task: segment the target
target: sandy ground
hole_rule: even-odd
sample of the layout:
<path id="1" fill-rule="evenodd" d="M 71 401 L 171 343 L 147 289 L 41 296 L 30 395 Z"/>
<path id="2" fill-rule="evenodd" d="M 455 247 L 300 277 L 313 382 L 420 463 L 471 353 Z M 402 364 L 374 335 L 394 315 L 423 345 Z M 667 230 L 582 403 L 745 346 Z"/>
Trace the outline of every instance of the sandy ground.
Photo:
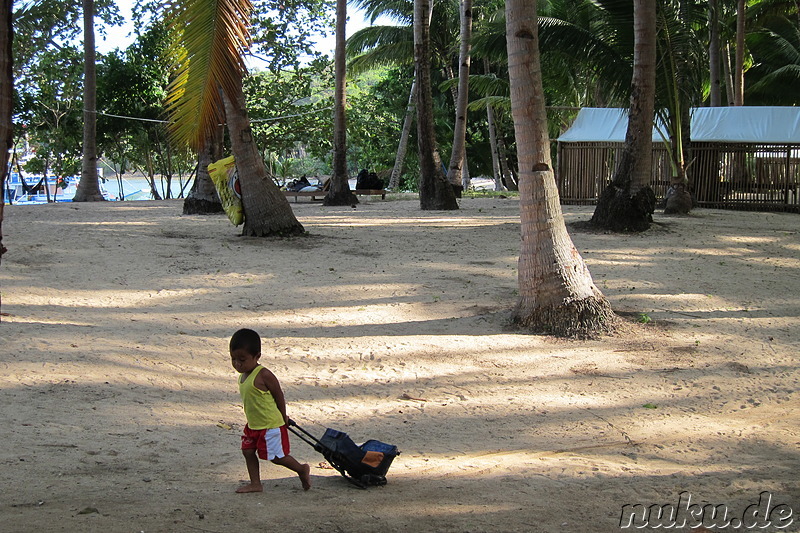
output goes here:
<path id="1" fill-rule="evenodd" d="M 582 342 L 530 335 L 507 327 L 508 309 L 515 303 L 519 212 L 515 199 L 463 199 L 459 212 L 421 212 L 416 201 L 366 200 L 356 208 L 326 208 L 306 200 L 292 206 L 311 236 L 289 240 L 243 239 L 224 217 L 181 216 L 181 201 L 6 207 L 5 243 L 9 249 L 0 268 L 3 314 L 0 329 L 0 531 L 152 532 L 311 531 L 340 532 L 618 531 L 623 504 L 678 504 L 681 492 L 695 503 L 722 505 L 736 519 L 765 492 L 793 513 L 790 525 L 775 513 L 760 520 L 766 531 L 800 531 L 800 357 L 800 219 L 797 215 L 700 210 L 685 219 L 657 215 L 657 226 L 642 236 L 571 231 L 598 285 L 616 310 L 634 317 L 643 312 L 652 320 L 616 337 Z M 291 471 L 264 463 L 265 493 L 238 495 L 233 491 L 247 476 L 238 443 L 243 417 L 226 344 L 238 327 L 253 327 L 265 337 L 263 363 L 278 375 L 289 400 L 289 415 L 317 436 L 328 426 L 347 432 L 358 442 L 373 438 L 397 445 L 402 452 L 390 469 L 388 485 L 363 491 L 351 486 L 308 445 L 294 438 L 293 455 L 312 465 L 313 489 L 305 493 Z M 565 207 L 568 222 L 587 220 L 592 208 Z"/>

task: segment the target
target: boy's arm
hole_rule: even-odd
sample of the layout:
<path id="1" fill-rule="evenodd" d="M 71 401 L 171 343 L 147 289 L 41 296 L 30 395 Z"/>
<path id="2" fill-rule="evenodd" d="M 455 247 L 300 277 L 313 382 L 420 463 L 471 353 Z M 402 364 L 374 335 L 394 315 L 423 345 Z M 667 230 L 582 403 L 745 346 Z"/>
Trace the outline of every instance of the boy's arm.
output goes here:
<path id="1" fill-rule="evenodd" d="M 266 368 L 263 368 L 257 377 L 254 384 L 256 387 L 270 392 L 274 400 L 279 411 L 284 419 L 284 423 L 288 424 L 288 418 L 286 412 L 285 398 L 279 382 L 276 376 L 271 371 Z"/>

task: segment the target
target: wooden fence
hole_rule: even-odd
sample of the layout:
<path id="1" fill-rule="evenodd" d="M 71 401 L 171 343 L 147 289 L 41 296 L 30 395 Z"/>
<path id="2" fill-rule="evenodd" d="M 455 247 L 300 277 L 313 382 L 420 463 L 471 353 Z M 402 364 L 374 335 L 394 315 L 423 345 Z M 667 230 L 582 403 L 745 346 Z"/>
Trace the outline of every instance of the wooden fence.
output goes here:
<path id="1" fill-rule="evenodd" d="M 688 169 L 691 190 L 700 206 L 727 209 L 800 212 L 800 144 L 767 145 L 753 144 L 693 143 L 690 163 Z M 594 204 L 602 190 L 610 180 L 622 150 L 622 143 L 558 143 L 557 181 L 562 204 Z M 670 184 L 671 168 L 667 151 L 661 144 L 654 144 L 651 185 L 658 199 L 663 199 Z"/>

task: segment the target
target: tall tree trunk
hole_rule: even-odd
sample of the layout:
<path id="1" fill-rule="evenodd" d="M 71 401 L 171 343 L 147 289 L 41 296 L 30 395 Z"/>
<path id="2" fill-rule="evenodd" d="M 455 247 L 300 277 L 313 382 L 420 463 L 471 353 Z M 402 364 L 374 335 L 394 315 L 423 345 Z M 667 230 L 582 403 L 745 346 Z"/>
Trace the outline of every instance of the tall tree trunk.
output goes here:
<path id="1" fill-rule="evenodd" d="M 104 198 L 100 190 L 97 169 L 96 122 L 96 56 L 94 26 L 94 0 L 83 0 L 84 46 L 84 107 L 83 116 L 84 120 L 82 169 L 81 176 L 73 202 L 96 201 L 103 201 Z"/>
<path id="2" fill-rule="evenodd" d="M 501 177 L 504 181 L 505 187 L 510 191 L 519 191 L 518 178 L 514 164 L 506 149 L 505 138 L 502 134 L 496 135 L 497 148 L 499 159 Z M 495 121 L 495 130 L 498 131 L 497 124 L 498 121 Z"/>
<path id="3" fill-rule="evenodd" d="M 13 71 L 13 31 L 12 22 L 13 0 L 0 0 L 0 188 L 5 192 L 5 185 L 8 173 L 8 156 L 13 144 L 13 123 L 12 119 L 13 107 L 13 88 L 14 84 Z M 2 228 L 5 202 L 0 201 L 0 264 L 6 249 L 3 245 L 3 233 Z M 0 307 L 1 305 L 1 292 L 0 294 Z"/>
<path id="4" fill-rule="evenodd" d="M 693 201 L 689 189 L 689 184 L 686 161 L 690 161 L 690 125 L 692 101 L 679 88 L 684 87 L 691 83 L 690 66 L 687 59 L 689 55 L 686 49 L 688 43 L 684 40 L 676 44 L 675 73 L 675 82 L 678 108 L 670 110 L 672 154 L 674 168 L 670 188 L 667 194 L 665 210 L 665 214 L 686 214 L 693 208 Z M 679 8 L 685 20 L 688 2 L 681 2 Z"/>
<path id="5" fill-rule="evenodd" d="M 492 161 L 493 175 L 495 186 L 495 191 L 502 191 L 503 187 L 500 160 L 498 151 L 497 134 L 495 124 L 495 117 L 494 110 L 492 105 L 487 105 L 487 121 Z M 484 70 L 486 74 L 490 74 L 490 65 L 488 59 L 484 59 Z"/>
<path id="6" fill-rule="evenodd" d="M 731 67 L 731 57 L 729 44 L 727 44 L 723 50 L 723 71 L 725 78 L 725 84 L 728 106 L 734 106 L 735 103 L 733 73 Z"/>
<path id="7" fill-rule="evenodd" d="M 242 192 L 242 205 L 245 217 L 242 234 L 246 236 L 282 236 L 302 234 L 305 230 L 293 213 L 287 199 L 267 173 L 260 153 L 255 143 L 244 103 L 244 96 L 241 84 L 241 79 L 237 77 L 236 94 L 223 95 L 227 125 Z"/>
<path id="8" fill-rule="evenodd" d="M 208 172 L 208 164 L 218 160 L 222 158 L 222 141 L 223 131 L 218 129 L 214 136 L 210 136 L 198 152 L 198 161 L 195 181 L 183 204 L 183 214 L 215 214 L 224 212 L 222 205 L 213 182 Z"/>
<path id="9" fill-rule="evenodd" d="M 417 89 L 417 122 L 420 171 L 419 184 L 419 193 L 421 210 L 456 210 L 458 206 L 453 190 L 442 168 L 442 163 L 435 137 L 430 67 L 430 33 L 429 16 L 431 7 L 430 0 L 414 0 L 414 42 Z"/>
<path id="10" fill-rule="evenodd" d="M 416 77 L 412 84 L 402 128 L 401 135 L 397 150 L 395 163 L 390 177 L 388 189 L 395 191 L 399 189 L 399 183 L 408 147 L 408 142 L 416 104 Z"/>
<path id="11" fill-rule="evenodd" d="M 514 314 L 515 322 L 538 332 L 567 336 L 592 336 L 612 330 L 615 316 L 608 303 L 593 283 L 589 270 L 569 237 L 564 221 L 551 162 L 545 103 L 539 55 L 536 0 L 506 0 L 506 28 L 512 108 L 519 160 L 521 227 L 522 242 L 519 263 L 520 296 Z"/>
<path id="12" fill-rule="evenodd" d="M 487 122 L 490 141 L 490 146 L 492 162 L 493 176 L 495 184 L 495 191 L 500 191 L 504 190 L 498 148 L 497 136 L 495 124 L 495 117 L 494 110 L 492 105 L 487 105 Z"/>
<path id="13" fill-rule="evenodd" d="M 736 30 L 736 50 L 735 54 L 736 62 L 735 66 L 734 93 L 734 106 L 744 106 L 744 66 L 745 32 L 745 18 L 746 4 L 745 0 L 738 0 L 737 5 Z"/>
<path id="14" fill-rule="evenodd" d="M 152 152 L 149 150 L 147 150 L 146 155 L 147 176 L 146 176 L 148 183 L 150 187 L 152 198 L 155 200 L 159 200 L 163 199 L 156 185 L 155 178 L 155 166 L 153 161 Z"/>
<path id="15" fill-rule="evenodd" d="M 710 83 L 710 107 L 721 107 L 722 99 L 721 101 L 720 56 L 720 35 L 719 12 L 719 0 L 709 0 L 709 61 Z"/>
<path id="16" fill-rule="evenodd" d="M 349 187 L 349 179 L 347 168 L 346 117 L 346 57 L 345 53 L 347 4 L 346 0 L 337 0 L 336 7 L 335 84 L 334 101 L 334 139 L 333 174 L 331 178 L 331 185 L 324 199 L 324 205 L 329 206 L 358 204 L 358 200 Z"/>
<path id="17" fill-rule="evenodd" d="M 49 165 L 49 159 L 45 159 L 44 164 L 43 172 L 43 176 L 41 182 L 40 182 L 44 189 L 46 197 L 47 203 L 51 203 L 52 201 L 50 189 L 48 181 Z"/>
<path id="18" fill-rule="evenodd" d="M 470 54 L 472 29 L 472 0 L 460 0 L 460 38 L 458 83 L 457 98 L 455 104 L 455 119 L 452 149 L 448 172 L 448 178 L 458 197 L 464 188 L 463 175 L 465 160 L 466 132 L 470 66 L 471 62 Z"/>
<path id="19" fill-rule="evenodd" d="M 650 185 L 652 169 L 652 136 L 654 112 L 656 69 L 656 6 L 652 0 L 634 0 L 634 62 L 631 94 L 625 145 L 611 183 L 601 194 L 591 221 L 595 226 L 616 231 L 644 231 L 650 227 L 655 206 L 655 195 Z"/>

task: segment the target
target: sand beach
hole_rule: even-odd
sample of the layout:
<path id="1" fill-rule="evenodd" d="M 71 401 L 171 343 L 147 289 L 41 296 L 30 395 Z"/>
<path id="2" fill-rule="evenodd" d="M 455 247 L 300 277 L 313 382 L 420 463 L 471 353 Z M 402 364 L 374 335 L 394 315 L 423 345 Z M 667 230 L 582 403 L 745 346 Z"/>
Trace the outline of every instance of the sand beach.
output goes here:
<path id="1" fill-rule="evenodd" d="M 772 498 L 762 531 L 800 531 L 800 218 L 795 214 L 698 209 L 685 218 L 656 214 L 654 228 L 641 235 L 623 235 L 570 229 L 599 289 L 630 323 L 619 335 L 592 340 L 568 340 L 528 334 L 508 326 L 508 314 L 516 299 L 520 208 L 515 198 L 463 199 L 457 212 L 422 212 L 416 200 L 366 198 L 355 208 L 325 207 L 305 199 L 291 205 L 309 236 L 291 239 L 243 238 L 224 216 L 182 216 L 182 200 L 5 207 L 4 242 L 9 250 L 0 266 L 2 301 L 0 328 L 0 498 L 2 531 L 208 532 L 257 531 L 307 532 L 618 532 L 624 505 L 678 504 L 681 497 L 727 508 L 729 531 L 766 492 Z M 229 336 L 241 326 L 256 329 L 264 339 L 262 362 L 281 379 L 291 418 L 319 436 L 327 426 L 349 433 L 357 443 L 371 438 L 397 445 L 401 452 L 390 469 L 387 486 L 360 490 L 349 484 L 308 445 L 293 438 L 292 455 L 312 466 L 313 488 L 306 493 L 287 469 L 263 464 L 264 493 L 234 494 L 247 472 L 238 446 L 244 418 L 227 349 Z M 569 224 L 591 218 L 592 207 L 564 207 Z"/>

